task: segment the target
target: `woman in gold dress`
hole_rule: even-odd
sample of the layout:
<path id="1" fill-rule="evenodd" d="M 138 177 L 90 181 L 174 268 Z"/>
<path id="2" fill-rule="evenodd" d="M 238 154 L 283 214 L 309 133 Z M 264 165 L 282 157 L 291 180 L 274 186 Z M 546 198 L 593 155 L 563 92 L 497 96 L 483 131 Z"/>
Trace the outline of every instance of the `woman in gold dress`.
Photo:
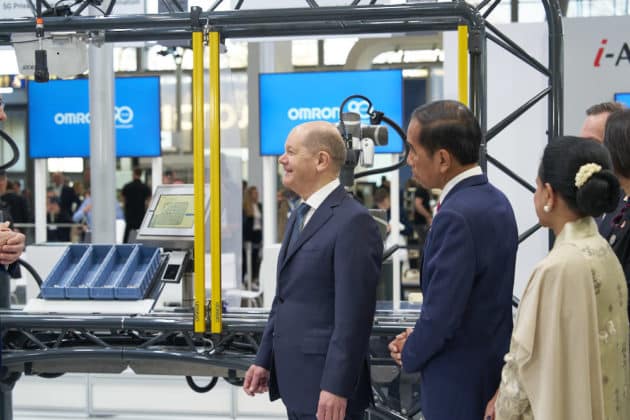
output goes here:
<path id="1" fill-rule="evenodd" d="M 630 373 L 628 363 L 628 349 L 629 331 L 627 306 L 628 294 L 623 270 L 609 245 L 599 234 L 593 217 L 615 208 L 619 194 L 619 184 L 611 170 L 610 156 L 603 146 L 593 141 L 572 137 L 560 137 L 546 147 L 539 170 L 534 202 L 540 224 L 551 229 L 556 237 L 552 250 L 534 269 L 520 303 L 509 352 L 506 356 L 499 390 L 486 409 L 486 419 L 508 420 L 523 419 L 550 420 L 630 420 Z"/>

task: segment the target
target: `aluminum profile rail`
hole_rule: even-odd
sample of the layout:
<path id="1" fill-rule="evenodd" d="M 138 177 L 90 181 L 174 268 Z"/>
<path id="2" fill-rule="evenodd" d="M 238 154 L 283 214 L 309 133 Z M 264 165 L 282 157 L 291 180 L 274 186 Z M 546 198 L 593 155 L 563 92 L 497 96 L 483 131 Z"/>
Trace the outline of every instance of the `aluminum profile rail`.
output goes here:
<path id="1" fill-rule="evenodd" d="M 190 327 L 194 314 L 155 313 L 151 315 L 139 316 L 107 315 L 59 315 L 18 314 L 10 311 L 0 312 L 2 319 L 2 333 L 4 337 L 3 364 L 10 372 L 24 372 L 28 374 L 50 374 L 67 372 L 118 373 L 129 367 L 139 374 L 200 375 L 241 377 L 248 366 L 252 363 L 267 321 L 268 310 L 239 310 L 225 313 L 222 320 L 225 333 L 219 336 L 207 334 L 203 336 L 193 334 Z M 378 311 L 375 317 L 372 336 L 392 336 L 398 334 L 401 330 L 414 325 L 418 315 L 418 310 L 401 311 Z"/>
<path id="2" fill-rule="evenodd" d="M 491 140 L 495 136 L 542 99 L 547 96 L 548 109 L 547 113 L 548 117 L 547 138 L 550 143 L 555 136 L 563 135 L 563 40 L 561 10 L 558 0 L 542 0 L 548 26 L 548 66 L 545 66 L 529 54 L 516 43 L 492 24 L 485 22 L 484 26 L 488 31 L 484 37 L 547 77 L 548 86 L 492 127 L 486 131 L 486 127 L 482 125 L 482 130 L 485 134 L 486 142 Z M 506 166 L 491 156 L 484 156 L 487 160 L 509 177 L 529 191 L 534 192 L 535 188 Z M 540 228 L 541 224 L 535 224 L 519 235 L 519 243 L 527 239 Z M 496 0 L 483 14 L 485 19 L 501 0 Z M 481 10 L 489 1 L 484 1 L 477 7 Z"/>
<path id="3" fill-rule="evenodd" d="M 548 26 L 548 67 L 542 64 L 486 20 L 501 0 L 485 0 L 475 7 L 463 1 L 393 5 L 348 6 L 257 10 L 209 11 L 202 13 L 195 19 L 188 13 L 95 17 L 91 16 L 49 17 L 44 20 L 48 32 L 68 31 L 89 32 L 100 31 L 106 42 L 189 39 L 191 32 L 201 30 L 200 22 L 210 27 L 224 38 L 281 37 L 312 35 L 322 36 L 327 35 L 379 33 L 405 33 L 435 30 L 456 30 L 459 25 L 467 25 L 469 30 L 470 81 L 469 106 L 478 119 L 482 130 L 491 134 L 490 139 L 542 97 L 537 95 L 536 100 L 518 109 L 508 119 L 487 130 L 487 66 L 486 41 L 490 40 L 542 73 L 548 78 L 549 84 L 544 94 L 548 99 L 548 140 L 562 133 L 563 115 L 562 78 L 563 72 L 562 49 L 563 38 L 560 6 L 558 0 L 541 0 Z M 34 17 L 10 20 L 0 20 L 0 42 L 7 42 L 12 32 L 32 32 L 35 25 Z M 487 166 L 486 152 L 487 148 L 485 138 L 480 153 L 480 164 L 485 170 Z M 505 172 L 512 178 L 513 173 Z"/>
<path id="4" fill-rule="evenodd" d="M 220 12 L 203 12 L 199 20 L 211 27 L 225 38 L 266 37 L 287 37 L 305 35 L 328 35 L 374 33 L 406 33 L 412 31 L 443 30 L 455 30 L 458 25 L 465 24 L 472 28 L 483 27 L 484 20 L 475 8 L 464 2 L 369 6 L 334 7 L 228 11 Z M 127 41 L 166 39 L 186 39 L 189 32 L 199 30 L 198 25 L 192 21 L 190 13 L 161 14 L 95 17 L 91 16 L 47 17 L 45 23 L 47 32 L 60 32 L 75 31 L 80 32 L 103 31 L 106 40 Z M 34 32 L 35 18 L 19 18 L 11 20 L 0 20 L 0 35 L 7 43 L 9 34 Z"/>
<path id="5" fill-rule="evenodd" d="M 44 331 L 49 330 L 79 329 L 92 331 L 97 330 L 140 330 L 166 332 L 187 331 L 192 323 L 192 314 L 156 313 L 152 315 L 135 316 L 113 315 L 45 315 L 16 313 L 11 311 L 0 312 L 2 319 L 2 331 L 29 329 Z M 269 313 L 266 309 L 259 311 L 241 311 L 233 313 L 227 312 L 223 314 L 223 320 L 224 329 L 228 332 L 251 333 L 263 332 Z M 374 332 L 379 335 L 394 333 L 399 333 L 401 329 L 414 324 L 420 311 L 409 310 L 411 311 L 380 311 L 375 315 L 374 324 Z"/>

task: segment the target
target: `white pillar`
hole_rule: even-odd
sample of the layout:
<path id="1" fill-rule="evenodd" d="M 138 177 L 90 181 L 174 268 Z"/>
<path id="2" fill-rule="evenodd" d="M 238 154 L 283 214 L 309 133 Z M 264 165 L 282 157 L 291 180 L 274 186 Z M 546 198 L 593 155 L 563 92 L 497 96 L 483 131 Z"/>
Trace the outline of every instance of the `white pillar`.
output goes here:
<path id="1" fill-rule="evenodd" d="M 105 43 L 98 47 L 92 43 L 89 47 L 89 91 L 90 113 L 90 159 L 91 175 L 92 223 L 91 230 L 93 243 L 115 243 L 115 234 L 116 192 L 115 177 L 116 163 L 114 115 L 115 93 L 113 63 L 113 45 Z"/>
<path id="2" fill-rule="evenodd" d="M 152 192 L 155 193 L 157 186 L 162 184 L 163 168 L 163 159 L 160 155 L 160 157 L 156 157 L 151 159 L 152 167 L 152 175 L 151 179 L 152 187 Z"/>
<path id="3" fill-rule="evenodd" d="M 47 173 L 47 159 L 35 159 L 34 164 L 34 210 L 35 232 L 35 244 L 43 243 L 47 241 L 46 217 L 47 199 L 46 189 Z"/>
<path id="4" fill-rule="evenodd" d="M 249 80 L 255 79 L 255 85 L 249 84 L 250 95 L 254 85 L 256 97 L 249 102 L 249 127 L 250 133 L 249 138 L 250 162 L 259 158 L 259 133 L 258 82 L 258 73 L 267 73 L 291 70 L 291 43 L 287 41 L 281 42 L 263 42 L 258 45 L 258 50 L 250 48 L 250 52 L 258 53 L 258 60 L 253 60 L 251 55 L 249 62 L 252 73 L 248 73 Z M 279 241 L 277 237 L 277 175 L 278 171 L 277 157 L 273 156 L 262 157 L 262 180 L 263 228 L 263 259 L 265 255 L 265 249 Z M 263 307 L 270 307 L 275 294 L 276 282 L 275 273 L 260 278 L 260 286 L 263 291 Z M 249 164 L 249 178 L 255 186 L 256 175 L 253 171 L 257 165 Z M 252 147 L 252 142 L 256 142 L 256 146 Z M 252 154 L 252 150 L 258 151 Z"/>

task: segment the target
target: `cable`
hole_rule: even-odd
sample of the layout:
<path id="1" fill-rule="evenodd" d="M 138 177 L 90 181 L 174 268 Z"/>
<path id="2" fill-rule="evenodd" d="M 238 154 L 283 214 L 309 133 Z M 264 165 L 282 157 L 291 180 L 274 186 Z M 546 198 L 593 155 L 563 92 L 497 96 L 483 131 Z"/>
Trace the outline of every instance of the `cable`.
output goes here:
<path id="1" fill-rule="evenodd" d="M 401 248 L 401 246 L 397 244 L 394 245 L 384 251 L 382 257 L 382 261 L 384 261 L 388 259 L 391 255 L 399 249 Z"/>
<path id="2" fill-rule="evenodd" d="M 47 82 L 49 79 L 49 73 L 47 63 L 47 52 L 44 48 L 43 39 L 45 34 L 44 29 L 44 20 L 42 16 L 42 4 L 43 0 L 36 0 L 36 18 L 35 33 L 38 40 L 38 48 L 34 52 L 34 78 L 36 82 Z"/>
<path id="3" fill-rule="evenodd" d="M 41 276 L 40 276 L 34 268 L 29 263 L 22 259 L 18 259 L 17 262 L 25 268 L 33 277 L 40 288 L 41 288 L 42 282 Z"/>
<path id="4" fill-rule="evenodd" d="M 393 128 L 401 138 L 403 142 L 405 148 L 404 155 L 399 162 L 393 165 L 387 167 L 370 170 L 362 172 L 355 174 L 354 179 L 370 175 L 378 174 L 395 170 L 403 167 L 406 163 L 410 148 L 406 140 L 406 135 L 403 131 L 401 127 L 392 120 L 384 115 L 381 115 L 380 118 Z"/>
<path id="5" fill-rule="evenodd" d="M 228 372 L 228 376 L 223 378 L 225 381 L 234 386 L 238 386 L 238 387 L 242 386 L 244 382 L 244 378 L 238 378 L 236 375 L 236 371 L 233 369 L 229 369 Z"/>
<path id="6" fill-rule="evenodd" d="M 366 112 L 370 117 L 371 123 L 377 125 L 384 121 L 388 125 L 394 129 L 403 141 L 404 147 L 404 155 L 398 163 L 387 167 L 370 170 L 354 174 L 354 179 L 366 176 L 388 172 L 401 168 L 405 165 L 409 152 L 409 146 L 406 141 L 406 134 L 398 124 L 386 116 L 381 112 L 373 109 L 373 105 L 369 98 L 359 94 L 355 94 L 344 99 L 339 109 L 340 120 L 339 121 L 339 129 L 345 142 L 351 142 L 351 137 L 347 132 L 343 118 L 343 111 L 347 103 L 352 99 L 358 98 L 362 99 L 368 103 L 368 108 Z"/>
<path id="7" fill-rule="evenodd" d="M 0 171 L 3 171 L 14 165 L 19 159 L 20 155 L 19 150 L 16 144 L 12 138 L 6 133 L 0 129 L 0 136 L 7 142 L 13 153 L 13 158 L 8 162 L 0 166 Z"/>
<path id="8" fill-rule="evenodd" d="M 62 376 L 66 373 L 40 373 L 36 375 L 38 376 L 47 379 L 54 379 Z"/>
<path id="9" fill-rule="evenodd" d="M 186 376 L 186 381 L 190 388 L 196 392 L 201 393 L 206 393 L 213 389 L 217 383 L 218 382 L 218 378 L 217 377 L 213 377 L 207 385 L 202 387 L 196 384 L 191 376 Z"/>
<path id="10" fill-rule="evenodd" d="M 346 130 L 344 121 L 342 117 L 344 108 L 348 101 L 357 98 L 365 100 L 369 106 L 367 112 L 370 116 L 373 112 L 373 107 L 372 103 L 369 98 L 359 94 L 354 94 L 356 95 L 351 95 L 344 99 L 339 109 L 339 117 L 340 115 L 339 125 L 343 139 L 347 141 L 351 140 Z"/>

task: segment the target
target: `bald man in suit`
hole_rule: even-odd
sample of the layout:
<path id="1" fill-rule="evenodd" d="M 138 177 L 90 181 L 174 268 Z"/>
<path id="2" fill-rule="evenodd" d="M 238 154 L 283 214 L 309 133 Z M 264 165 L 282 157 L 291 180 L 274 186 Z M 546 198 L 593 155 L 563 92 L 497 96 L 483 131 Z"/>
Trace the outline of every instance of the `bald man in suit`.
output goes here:
<path id="1" fill-rule="evenodd" d="M 285 152 L 278 161 L 284 168 L 283 185 L 301 196 L 302 202 L 289 219 L 278 260 L 276 294 L 255 362 L 246 373 L 244 388 L 249 395 L 269 390 L 271 399 L 281 398 L 286 407 L 289 419 L 329 419 L 333 420 L 360 419 L 372 399 L 368 362 L 368 344 L 373 322 L 377 281 L 380 275 L 383 244 L 376 224 L 366 209 L 344 190 L 337 179 L 347 153 L 341 137 L 334 125 L 324 122 L 309 122 L 294 128 L 286 139 Z"/>

